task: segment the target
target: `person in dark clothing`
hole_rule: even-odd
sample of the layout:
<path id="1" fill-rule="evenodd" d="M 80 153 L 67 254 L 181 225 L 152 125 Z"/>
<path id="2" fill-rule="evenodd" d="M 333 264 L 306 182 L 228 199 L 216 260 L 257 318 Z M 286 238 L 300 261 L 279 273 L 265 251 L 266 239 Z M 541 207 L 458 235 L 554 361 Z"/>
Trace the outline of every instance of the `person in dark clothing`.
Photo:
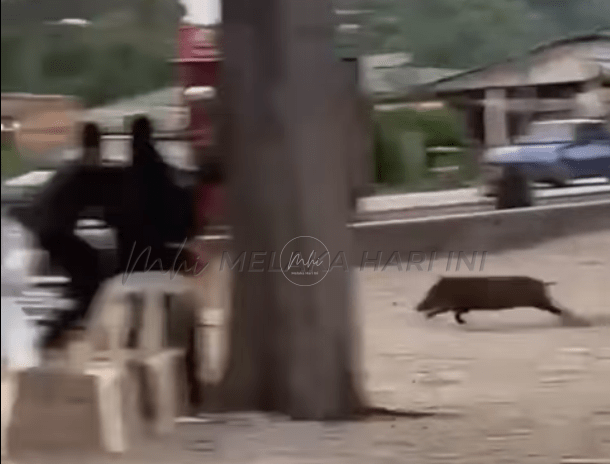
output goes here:
<path id="1" fill-rule="evenodd" d="M 85 125 L 83 132 L 83 155 L 80 160 L 69 164 L 59 171 L 50 182 L 39 194 L 34 202 L 29 226 L 37 237 L 41 247 L 49 253 L 51 263 L 62 268 L 68 273 L 70 280 L 67 296 L 75 301 L 75 309 L 63 312 L 60 318 L 54 322 L 49 331 L 42 341 L 44 346 L 48 346 L 56 340 L 64 329 L 84 317 L 91 301 L 102 279 L 98 252 L 90 245 L 75 234 L 75 227 L 80 213 L 92 203 L 91 193 L 97 189 L 87 178 L 87 174 L 94 172 L 100 165 L 100 132 L 95 124 L 90 123 Z"/>
<path id="2" fill-rule="evenodd" d="M 172 260 L 171 251 L 165 247 L 172 226 L 171 211 L 179 205 L 172 204 L 174 185 L 169 168 L 152 144 L 151 136 L 152 130 L 149 120 L 144 116 L 135 120 L 132 127 L 132 146 L 133 160 L 125 175 L 124 220 L 119 230 L 119 255 L 121 271 L 127 273 L 151 270 L 168 270 Z"/>
<path id="3" fill-rule="evenodd" d="M 170 170 L 152 144 L 150 121 L 143 116 L 134 121 L 132 128 L 132 139 L 133 160 L 125 175 L 123 222 L 118 229 L 120 270 L 127 278 L 131 272 L 160 271 L 177 271 L 183 258 L 176 255 L 177 250 L 168 247 L 168 242 L 179 242 L 188 235 L 191 224 L 191 215 L 183 213 L 191 210 L 192 204 L 188 193 L 175 184 Z M 185 366 L 189 388 L 189 400 L 195 408 L 199 403 L 199 384 L 196 374 L 199 363 L 196 340 L 195 307 L 184 313 L 180 323 L 188 336 L 183 341 L 186 346 Z"/>

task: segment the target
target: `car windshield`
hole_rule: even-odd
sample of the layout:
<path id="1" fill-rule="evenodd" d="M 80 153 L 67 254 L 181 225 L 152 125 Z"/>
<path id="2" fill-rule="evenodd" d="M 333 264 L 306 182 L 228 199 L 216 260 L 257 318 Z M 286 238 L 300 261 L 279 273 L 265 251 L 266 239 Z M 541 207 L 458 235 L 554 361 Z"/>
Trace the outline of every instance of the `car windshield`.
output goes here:
<path id="1" fill-rule="evenodd" d="M 605 125 L 601 123 L 587 123 L 579 126 L 577 130 L 577 139 L 585 141 L 606 141 L 610 140 L 610 135 L 605 127 Z"/>
<path id="2" fill-rule="evenodd" d="M 555 122 L 551 123 L 535 123 L 531 125 L 527 134 L 518 139 L 518 143 L 540 143 L 563 142 L 572 141 L 574 136 L 574 124 L 567 122 Z"/>

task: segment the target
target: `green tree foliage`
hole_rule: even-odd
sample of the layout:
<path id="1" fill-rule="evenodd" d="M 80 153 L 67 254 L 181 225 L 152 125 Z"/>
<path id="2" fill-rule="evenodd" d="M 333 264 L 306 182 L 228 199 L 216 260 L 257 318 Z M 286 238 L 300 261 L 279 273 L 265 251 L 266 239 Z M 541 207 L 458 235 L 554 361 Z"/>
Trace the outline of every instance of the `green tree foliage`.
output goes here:
<path id="1" fill-rule="evenodd" d="M 184 16 L 185 10 L 183 4 L 175 0 L 106 0 L 102 2 L 79 0 L 3 0 L 1 7 L 1 18 L 2 26 L 13 28 L 27 27 L 49 21 L 56 21 L 66 18 L 80 18 L 90 20 L 118 11 L 135 11 L 137 16 L 148 15 L 148 20 L 158 18 L 169 24 L 174 23 Z"/>
<path id="2" fill-rule="evenodd" d="M 176 39 L 179 21 L 185 9 L 177 0 L 110 0 L 100 3 L 77 0 L 2 0 L 2 91 L 67 94 L 79 97 L 87 106 L 104 104 L 113 100 L 147 92 L 173 84 L 176 74 L 167 59 L 175 57 L 177 48 Z M 81 18 L 93 21 L 88 27 L 52 25 L 47 23 L 64 18 Z"/>
<path id="3" fill-rule="evenodd" d="M 2 143 L 1 150 L 1 176 L 3 180 L 15 176 L 22 174 L 25 170 L 24 162 L 18 153 L 13 144 L 6 143 Z"/>
<path id="4" fill-rule="evenodd" d="M 556 30 L 563 34 L 572 33 L 576 31 L 586 31 L 601 28 L 610 28 L 610 3 L 606 0 L 528 0 L 528 2 L 541 22 L 554 24 Z"/>
<path id="5" fill-rule="evenodd" d="M 16 65 L 23 55 L 22 44 L 23 41 L 18 37 L 2 37 L 1 48 L 1 73 L 2 91 L 15 91 L 19 89 L 20 85 L 23 81 L 22 68 Z"/>
<path id="6" fill-rule="evenodd" d="M 376 182 L 390 186 L 410 184 L 414 186 L 425 174 L 418 165 L 415 155 L 427 147 L 445 146 L 464 147 L 465 143 L 465 138 L 462 121 L 456 112 L 448 109 L 442 109 L 426 111 L 418 111 L 411 109 L 399 109 L 392 111 L 377 112 L 375 116 L 375 128 L 374 138 L 376 174 Z M 460 165 L 462 170 L 467 174 L 466 158 L 460 155 L 457 159 L 453 159 L 452 163 Z M 422 134 L 417 139 L 413 139 L 413 134 Z"/>
<path id="7" fill-rule="evenodd" d="M 453 68 L 467 68 L 501 60 L 521 53 L 542 41 L 573 33 L 610 27 L 610 2 L 605 0 L 381 0 L 364 0 L 359 7 L 371 10 L 366 26 L 369 52 L 409 51 L 413 53 L 416 62 L 423 65 Z"/>

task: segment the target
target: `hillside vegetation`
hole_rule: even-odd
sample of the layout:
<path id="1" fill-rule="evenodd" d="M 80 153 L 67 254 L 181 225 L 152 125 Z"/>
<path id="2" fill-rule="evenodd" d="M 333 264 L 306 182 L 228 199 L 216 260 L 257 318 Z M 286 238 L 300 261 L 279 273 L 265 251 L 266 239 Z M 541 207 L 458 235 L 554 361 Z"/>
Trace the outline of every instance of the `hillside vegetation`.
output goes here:
<path id="1" fill-rule="evenodd" d="M 92 106 L 156 89 L 171 84 L 176 74 L 166 60 L 176 55 L 176 30 L 186 10 L 178 0 L 108 0 L 101 2 L 78 0 L 2 0 L 2 91 L 73 94 L 81 98 L 86 105 Z M 360 53 L 403 51 L 412 53 L 417 65 L 462 69 L 484 64 L 522 53 L 539 42 L 566 35 L 598 28 L 610 28 L 610 0 L 348 0 L 335 0 L 336 6 L 343 9 L 366 8 L 373 12 L 364 18 L 364 35 Z M 80 18 L 92 21 L 89 27 L 48 25 L 63 18 Z"/>
<path id="2" fill-rule="evenodd" d="M 167 61 L 176 55 L 176 37 L 179 21 L 184 13 L 183 7 L 175 0 L 113 0 L 105 2 L 87 2 L 80 0 L 39 1 L 29 0 L 4 0 L 2 6 L 2 92 L 58 93 L 78 96 L 88 107 L 157 89 L 174 83 L 175 71 Z M 91 21 L 89 26 L 51 24 L 65 18 L 81 18 Z"/>

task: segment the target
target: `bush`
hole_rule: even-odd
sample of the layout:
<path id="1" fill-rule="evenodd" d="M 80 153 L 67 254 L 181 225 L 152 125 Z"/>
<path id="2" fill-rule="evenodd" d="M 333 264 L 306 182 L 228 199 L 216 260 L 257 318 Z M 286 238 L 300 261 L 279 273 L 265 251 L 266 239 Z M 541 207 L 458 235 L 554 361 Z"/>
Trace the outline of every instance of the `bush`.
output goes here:
<path id="1" fill-rule="evenodd" d="M 23 60 L 24 52 L 23 41 L 18 37 L 5 37 L 3 36 L 1 40 L 1 73 L 2 91 L 14 91 L 18 89 L 20 85 L 23 85 L 22 68 L 16 65 L 22 58 Z"/>
<path id="2" fill-rule="evenodd" d="M 432 190 L 440 188 L 439 179 L 425 167 L 432 161 L 425 151 L 427 147 L 441 146 L 462 148 L 460 152 L 437 156 L 434 162 L 435 166 L 458 165 L 460 169 L 460 181 L 463 185 L 476 177 L 476 169 L 473 168 L 459 116 L 455 111 L 444 109 L 425 111 L 418 111 L 409 108 L 375 113 L 375 150 L 376 182 L 393 188 L 400 187 L 410 190 Z"/>
<path id="3" fill-rule="evenodd" d="M 459 117 L 454 111 L 447 109 L 443 109 L 424 111 L 418 111 L 411 109 L 400 109 L 393 111 L 386 111 L 377 113 L 378 120 L 385 130 L 395 133 L 421 131 L 424 135 L 424 143 L 426 147 L 437 146 L 464 146 L 465 140 L 461 122 Z"/>
<path id="4" fill-rule="evenodd" d="M 81 46 L 75 46 L 68 50 L 64 50 L 50 51 L 42 56 L 42 71 L 43 77 L 48 79 L 79 76 L 89 67 L 90 51 L 87 47 Z"/>
<path id="5" fill-rule="evenodd" d="M 17 176 L 25 172 L 26 167 L 18 152 L 13 144 L 2 143 L 1 150 L 1 174 L 3 180 L 9 178 Z"/>
<path id="6" fill-rule="evenodd" d="M 23 31 L 2 36 L 2 91 L 24 91 L 42 94 L 60 94 L 77 96 L 88 107 L 109 103 L 114 100 L 130 97 L 156 90 L 173 84 L 176 72 L 168 61 L 173 52 L 168 44 L 174 39 L 175 29 L 151 32 L 125 26 L 109 32 L 105 31 L 100 32 L 95 28 L 88 28 L 68 40 L 50 40 L 54 37 L 41 32 Z M 33 69 L 35 74 L 27 75 Z M 24 80 L 24 73 L 30 78 Z"/>
<path id="7" fill-rule="evenodd" d="M 396 138 L 388 135 L 379 121 L 376 121 L 374 127 L 375 147 L 374 151 L 376 171 L 376 182 L 380 184 L 384 184 L 392 186 L 403 184 L 406 182 L 406 166 L 402 154 L 402 150 Z"/>
<path id="8" fill-rule="evenodd" d="M 375 151 L 376 179 L 377 183 L 395 187 L 400 186 L 416 187 L 428 178 L 426 182 L 432 185 L 430 177 L 426 170 L 427 161 L 425 151 L 427 147 L 439 146 L 466 147 L 465 138 L 460 119 L 456 113 L 448 109 L 442 109 L 426 111 L 418 111 L 411 109 L 399 109 L 401 110 L 379 112 L 375 113 Z M 469 178 L 471 169 L 467 161 L 467 151 L 456 154 L 447 155 L 439 158 L 439 164 L 455 164 L 459 165 L 464 178 Z"/>
<path id="9" fill-rule="evenodd" d="M 87 106 L 94 106 L 152 91 L 171 84 L 173 79 L 173 71 L 171 66 L 165 58 L 147 54 L 128 44 L 115 44 L 95 51 L 91 66 L 87 71 L 78 88 L 74 88 L 74 93 L 82 99 Z"/>

